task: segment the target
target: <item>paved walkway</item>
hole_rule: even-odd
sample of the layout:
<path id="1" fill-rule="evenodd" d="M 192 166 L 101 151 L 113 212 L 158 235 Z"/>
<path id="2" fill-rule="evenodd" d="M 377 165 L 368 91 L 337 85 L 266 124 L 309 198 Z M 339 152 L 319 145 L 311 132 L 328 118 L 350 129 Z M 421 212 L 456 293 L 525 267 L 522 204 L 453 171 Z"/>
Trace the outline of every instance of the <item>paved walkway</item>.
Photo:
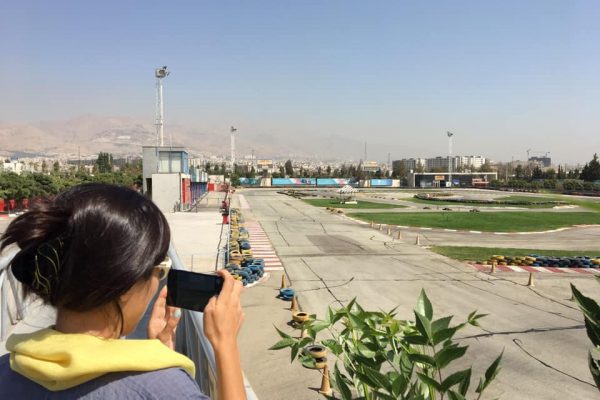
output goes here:
<path id="1" fill-rule="evenodd" d="M 225 245 L 225 241 L 221 242 L 221 237 L 226 241 L 226 227 L 222 223 L 222 217 L 218 210 L 218 205 L 224 197 L 225 193 L 212 192 L 207 197 L 211 200 L 209 207 L 200 208 L 198 212 L 187 212 L 169 213 L 165 214 L 170 226 L 172 237 L 172 241 L 183 263 L 191 270 L 198 272 L 214 271 L 215 267 L 215 263 L 219 247 Z"/>

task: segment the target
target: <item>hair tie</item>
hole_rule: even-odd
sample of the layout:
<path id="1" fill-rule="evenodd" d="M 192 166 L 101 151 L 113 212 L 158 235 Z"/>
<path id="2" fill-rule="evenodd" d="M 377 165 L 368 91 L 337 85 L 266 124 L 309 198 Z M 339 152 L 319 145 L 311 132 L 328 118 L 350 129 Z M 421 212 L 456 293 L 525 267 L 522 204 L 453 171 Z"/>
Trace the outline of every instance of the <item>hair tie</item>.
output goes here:
<path id="1" fill-rule="evenodd" d="M 64 244 L 63 238 L 59 237 L 45 242 L 38 246 L 34 257 L 35 268 L 32 279 L 31 285 L 35 290 L 47 295 L 51 294 L 52 284 L 53 282 L 58 280 L 63 256 Z"/>

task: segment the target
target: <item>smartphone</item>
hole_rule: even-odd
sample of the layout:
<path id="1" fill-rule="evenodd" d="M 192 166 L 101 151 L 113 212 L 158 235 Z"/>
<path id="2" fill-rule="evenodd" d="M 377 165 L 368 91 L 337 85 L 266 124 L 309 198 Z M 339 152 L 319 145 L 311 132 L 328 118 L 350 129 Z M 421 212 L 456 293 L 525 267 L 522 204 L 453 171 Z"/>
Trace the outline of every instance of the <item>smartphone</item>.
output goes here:
<path id="1" fill-rule="evenodd" d="M 167 299 L 167 305 L 197 311 L 203 311 L 211 297 L 219 294 L 223 285 L 223 278 L 217 275 L 206 274 L 190 272 L 182 270 L 171 269 L 168 275 L 167 288 L 168 286 Z"/>

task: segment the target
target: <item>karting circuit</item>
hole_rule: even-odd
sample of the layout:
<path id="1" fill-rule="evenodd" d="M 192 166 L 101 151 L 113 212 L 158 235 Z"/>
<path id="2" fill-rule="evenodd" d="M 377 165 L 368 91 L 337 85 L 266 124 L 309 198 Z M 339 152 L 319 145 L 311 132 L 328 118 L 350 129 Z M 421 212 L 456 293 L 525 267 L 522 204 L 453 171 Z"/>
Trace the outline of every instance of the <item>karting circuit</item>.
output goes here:
<path id="1" fill-rule="evenodd" d="M 588 371 L 587 354 L 590 343 L 586 335 L 581 312 L 572 298 L 570 287 L 571 282 L 584 293 L 597 293 L 596 273 L 598 266 L 600 228 L 593 223 L 598 220 L 598 203 L 591 199 L 558 199 L 556 204 L 543 202 L 528 194 L 518 194 L 532 200 L 523 204 L 472 204 L 463 200 L 449 205 L 414 197 L 419 191 L 361 189 L 346 202 L 335 189 L 293 190 L 241 189 L 234 197 L 245 217 L 259 222 L 282 263 L 286 285 L 279 285 L 280 276 L 277 271 L 267 286 L 274 296 L 297 304 L 300 312 L 323 317 L 329 307 L 338 308 L 355 299 L 367 310 L 388 310 L 396 307 L 397 318 L 415 319 L 412 310 L 421 290 L 425 290 L 440 315 L 453 315 L 460 321 L 472 310 L 488 315 L 480 321 L 480 327 L 470 327 L 458 336 L 459 343 L 470 346 L 463 362 L 473 366 L 473 376 L 482 374 L 494 358 L 503 351 L 502 370 L 486 392 L 486 398 L 594 398 L 598 392 Z M 248 356 L 254 360 L 254 368 L 245 370 L 260 398 L 277 399 L 277 388 L 285 386 L 295 399 L 312 399 L 315 395 L 306 386 L 318 386 L 315 376 L 308 370 L 290 362 L 288 353 L 280 351 L 261 358 L 261 352 L 248 350 Z M 281 307 L 274 303 L 268 314 L 249 311 L 249 316 L 259 325 L 272 326 L 291 335 L 301 334 L 294 327 L 289 306 Z M 492 200 L 509 196 L 502 192 L 479 190 L 457 191 L 462 199 Z M 428 216 L 434 214 L 451 215 L 470 219 L 441 219 L 446 225 L 436 226 Z M 246 299 L 250 305 L 267 296 L 253 290 Z M 271 337 L 270 346 L 280 338 L 275 331 L 265 328 L 261 333 Z M 265 382 L 258 371 L 277 370 L 278 374 Z M 521 230 L 518 225 L 523 217 L 530 222 Z M 488 227 L 484 215 L 493 216 L 493 225 Z M 249 349 L 259 339 L 243 341 Z M 412 214 L 423 216 L 419 221 Z"/>

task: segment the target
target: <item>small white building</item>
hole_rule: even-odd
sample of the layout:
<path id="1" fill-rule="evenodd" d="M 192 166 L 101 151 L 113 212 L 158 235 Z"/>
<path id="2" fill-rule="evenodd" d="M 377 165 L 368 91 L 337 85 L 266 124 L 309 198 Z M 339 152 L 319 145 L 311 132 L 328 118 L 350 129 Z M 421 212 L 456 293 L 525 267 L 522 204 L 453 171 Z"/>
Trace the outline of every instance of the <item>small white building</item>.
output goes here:
<path id="1" fill-rule="evenodd" d="M 143 193 L 149 196 L 162 212 L 170 212 L 181 211 L 189 209 L 191 205 L 191 177 L 189 173 L 189 168 L 188 153 L 184 148 L 175 147 L 143 146 Z"/>

